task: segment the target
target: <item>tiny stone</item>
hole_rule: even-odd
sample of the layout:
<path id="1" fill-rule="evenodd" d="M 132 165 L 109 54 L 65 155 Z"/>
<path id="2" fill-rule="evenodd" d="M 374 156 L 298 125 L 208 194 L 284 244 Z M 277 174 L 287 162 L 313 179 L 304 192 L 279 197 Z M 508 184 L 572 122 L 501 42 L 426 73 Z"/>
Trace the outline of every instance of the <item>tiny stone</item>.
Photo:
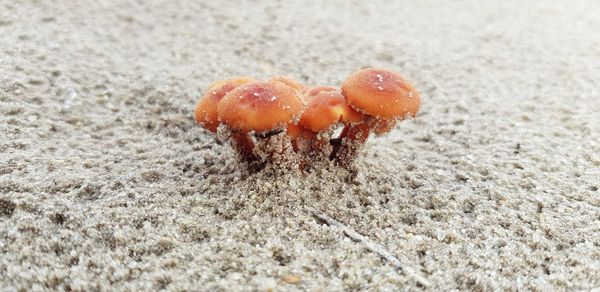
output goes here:
<path id="1" fill-rule="evenodd" d="M 299 276 L 293 275 L 287 275 L 283 277 L 283 280 L 288 283 L 293 284 L 297 284 L 301 282 L 301 278 Z"/>

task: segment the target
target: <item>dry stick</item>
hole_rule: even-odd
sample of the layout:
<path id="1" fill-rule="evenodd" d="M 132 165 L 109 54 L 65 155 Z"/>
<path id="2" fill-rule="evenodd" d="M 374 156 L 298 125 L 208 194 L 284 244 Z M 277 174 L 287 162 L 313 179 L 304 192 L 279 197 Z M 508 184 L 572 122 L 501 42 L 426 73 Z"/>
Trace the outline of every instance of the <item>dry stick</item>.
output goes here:
<path id="1" fill-rule="evenodd" d="M 389 252 L 385 250 L 382 246 L 373 242 L 364 236 L 340 222 L 322 213 L 318 213 L 313 211 L 313 215 L 327 224 L 333 226 L 340 228 L 346 235 L 352 239 L 361 243 L 369 250 L 376 253 L 383 258 L 387 260 L 394 266 L 402 272 L 408 276 L 414 278 L 417 282 L 426 287 L 432 286 L 431 285 L 428 280 L 423 277 L 415 272 L 412 268 L 405 266 L 394 256 Z"/>

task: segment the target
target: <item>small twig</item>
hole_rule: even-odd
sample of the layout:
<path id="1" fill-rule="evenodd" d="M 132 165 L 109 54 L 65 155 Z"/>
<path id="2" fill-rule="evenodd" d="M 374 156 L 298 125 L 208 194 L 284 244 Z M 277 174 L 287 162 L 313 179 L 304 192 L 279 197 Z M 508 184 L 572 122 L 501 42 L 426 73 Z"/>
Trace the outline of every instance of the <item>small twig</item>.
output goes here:
<path id="1" fill-rule="evenodd" d="M 285 130 L 281 129 L 280 129 L 271 130 L 271 131 L 256 133 L 254 135 L 255 137 L 263 139 L 266 138 L 276 135 L 283 132 Z"/>
<path id="2" fill-rule="evenodd" d="M 349 238 L 361 243 L 369 250 L 376 253 L 383 258 L 390 262 L 394 266 L 406 275 L 415 279 L 420 284 L 425 287 L 432 286 L 427 279 L 426 279 L 411 268 L 403 265 L 398 258 L 394 256 L 380 245 L 375 243 L 359 233 L 340 222 L 322 213 L 313 212 L 313 215 L 317 218 L 325 222 L 327 225 L 334 226 L 341 229 Z"/>
<path id="3" fill-rule="evenodd" d="M 333 146 L 341 146 L 342 144 L 342 138 L 332 138 L 329 140 L 329 144 Z"/>

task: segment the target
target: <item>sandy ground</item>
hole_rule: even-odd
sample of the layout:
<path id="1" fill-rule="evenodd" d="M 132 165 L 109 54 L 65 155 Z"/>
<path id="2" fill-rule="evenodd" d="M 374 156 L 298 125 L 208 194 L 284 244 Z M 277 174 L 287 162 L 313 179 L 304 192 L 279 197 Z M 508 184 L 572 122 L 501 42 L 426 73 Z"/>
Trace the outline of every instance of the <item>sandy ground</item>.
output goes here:
<path id="1" fill-rule="evenodd" d="M 328 215 L 368 238 L 428 279 L 431 290 L 445 289 L 494 290 L 498 289 L 587 290 L 600 285 L 600 1 L 328 1 L 309 3 L 214 1 L 50 1 L 1 1 L 0 8 L 0 286 L 5 290 L 69 289 L 74 290 L 148 290 L 162 288 L 173 290 L 372 290 L 423 289 L 422 285 L 343 233 L 313 216 L 312 211 Z M 350 72 L 369 66 L 384 67 L 404 73 L 422 93 L 422 111 L 416 120 L 401 122 L 390 135 L 370 140 L 358 162 L 358 176 L 348 180 L 348 174 L 327 166 L 308 174 L 263 172 L 251 175 L 239 167 L 229 146 L 194 124 L 192 110 L 201 92 L 214 80 L 247 74 L 261 79 L 278 73 L 290 75 L 308 85 L 339 85 Z"/>

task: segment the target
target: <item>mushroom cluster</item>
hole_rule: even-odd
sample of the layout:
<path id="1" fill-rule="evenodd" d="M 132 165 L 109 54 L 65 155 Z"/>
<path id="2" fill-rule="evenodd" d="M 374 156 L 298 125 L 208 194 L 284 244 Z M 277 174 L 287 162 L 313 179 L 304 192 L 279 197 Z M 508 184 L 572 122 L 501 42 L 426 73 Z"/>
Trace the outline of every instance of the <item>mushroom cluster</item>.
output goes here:
<path id="1" fill-rule="evenodd" d="M 319 86 L 307 88 L 289 77 L 277 76 L 265 81 L 244 77 L 234 78 L 217 82 L 210 86 L 197 105 L 195 111 L 195 121 L 211 132 L 224 134 L 229 140 L 239 159 L 244 162 L 252 169 L 259 169 L 269 164 L 276 165 L 294 165 L 303 170 L 308 170 L 319 162 L 332 162 L 344 168 L 351 168 L 357 155 L 371 133 L 378 135 L 385 134 L 393 129 L 397 121 L 416 115 L 420 104 L 420 97 L 416 89 L 399 74 L 383 69 L 368 68 L 353 73 L 344 81 L 340 89 L 330 86 Z"/>

